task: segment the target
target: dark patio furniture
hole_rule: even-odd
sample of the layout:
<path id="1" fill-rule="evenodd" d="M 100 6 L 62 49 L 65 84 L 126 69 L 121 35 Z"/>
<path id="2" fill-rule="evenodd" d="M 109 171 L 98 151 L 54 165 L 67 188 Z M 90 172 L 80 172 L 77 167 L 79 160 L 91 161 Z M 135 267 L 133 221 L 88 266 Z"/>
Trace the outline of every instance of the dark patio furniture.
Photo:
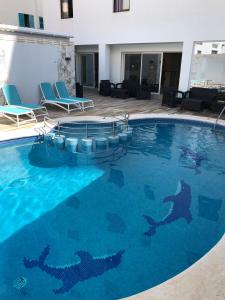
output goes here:
<path id="1" fill-rule="evenodd" d="M 184 93 L 172 87 L 168 88 L 165 88 L 163 92 L 162 105 L 165 106 L 172 107 L 176 107 L 181 104 L 181 102 L 184 97 Z"/>
<path id="2" fill-rule="evenodd" d="M 83 98 L 83 87 L 80 83 L 76 83 L 76 97 Z"/>
<path id="3" fill-rule="evenodd" d="M 116 98 L 120 98 L 124 99 L 129 98 L 129 92 L 128 87 L 126 83 L 127 82 L 121 82 L 123 83 L 119 83 L 115 84 L 115 87 L 111 89 L 111 97 Z"/>
<path id="4" fill-rule="evenodd" d="M 193 87 L 189 91 L 185 93 L 185 97 L 182 101 L 181 106 L 182 109 L 185 109 L 195 111 L 200 111 L 205 108 L 210 109 L 215 101 L 217 100 L 218 90 L 216 89 L 201 88 Z"/>
<path id="5" fill-rule="evenodd" d="M 141 85 L 137 90 L 137 94 L 136 99 L 139 100 L 151 100 L 151 89 L 148 85 L 148 83 L 144 80 L 142 80 L 142 84 Z"/>
<path id="6" fill-rule="evenodd" d="M 116 87 L 115 86 L 115 85 L 108 80 L 101 80 L 100 85 L 100 87 L 99 94 L 103 96 L 110 96 L 111 94 L 111 90 Z"/>
<path id="7" fill-rule="evenodd" d="M 216 113 L 220 113 L 225 105 L 225 91 L 219 91 L 218 93 L 217 100 L 212 102 L 211 108 L 212 112 Z"/>
<path id="8" fill-rule="evenodd" d="M 129 97 L 136 98 L 137 96 L 138 91 L 140 87 L 140 85 L 139 81 L 131 79 L 124 81 L 124 87 L 128 89 Z"/>

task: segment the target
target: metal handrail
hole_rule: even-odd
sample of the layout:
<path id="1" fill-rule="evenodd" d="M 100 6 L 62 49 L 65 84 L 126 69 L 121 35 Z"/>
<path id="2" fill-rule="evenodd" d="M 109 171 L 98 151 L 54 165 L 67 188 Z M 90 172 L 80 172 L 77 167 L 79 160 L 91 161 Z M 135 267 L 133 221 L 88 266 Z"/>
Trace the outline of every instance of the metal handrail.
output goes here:
<path id="1" fill-rule="evenodd" d="M 214 129 L 215 131 L 217 124 L 218 126 L 218 122 L 221 117 L 223 114 L 225 110 L 225 104 L 224 106 L 217 118 L 215 123 L 214 125 Z"/>
<path id="2" fill-rule="evenodd" d="M 101 130 L 100 134 L 104 136 L 105 135 L 110 135 L 110 134 L 114 136 L 120 132 L 124 131 L 124 129 L 128 130 L 129 113 L 125 113 L 121 116 L 108 116 L 108 118 L 113 118 L 114 120 L 104 122 L 100 121 L 93 121 L 85 122 L 81 121 L 73 122 L 71 123 L 77 127 L 73 127 L 64 125 L 66 121 L 61 122 L 56 122 L 48 117 L 44 117 L 44 123 L 43 130 L 45 135 L 46 132 L 45 127 L 52 130 L 53 131 L 58 135 L 63 134 L 68 134 L 74 136 L 80 136 L 82 135 L 87 138 L 89 137 L 93 137 L 99 135 L 99 130 Z M 119 122 L 123 123 L 123 128 L 119 128 L 118 124 Z M 94 131 L 98 130 L 98 132 L 94 132 Z M 106 126 L 101 126 L 104 125 Z"/>

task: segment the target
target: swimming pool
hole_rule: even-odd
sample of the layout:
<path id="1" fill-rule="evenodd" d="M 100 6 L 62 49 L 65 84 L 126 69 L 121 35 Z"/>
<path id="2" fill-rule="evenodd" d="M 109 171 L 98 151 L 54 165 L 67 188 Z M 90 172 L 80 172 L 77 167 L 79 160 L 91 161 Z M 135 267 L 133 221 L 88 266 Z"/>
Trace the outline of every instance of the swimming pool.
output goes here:
<path id="1" fill-rule="evenodd" d="M 41 299 L 116 299 L 132 295 L 150 288 L 182 272 L 204 255 L 220 240 L 225 230 L 225 156 L 225 131 L 212 132 L 209 125 L 202 123 L 164 119 L 166 120 L 138 120 L 131 123 L 134 129 L 132 141 L 127 145 L 122 145 L 104 159 L 78 163 L 64 152 L 36 142 L 32 139 L 6 143 L 0 146 L 1 159 L 0 164 L 0 220 L 1 224 L 0 249 L 0 299 Z"/>

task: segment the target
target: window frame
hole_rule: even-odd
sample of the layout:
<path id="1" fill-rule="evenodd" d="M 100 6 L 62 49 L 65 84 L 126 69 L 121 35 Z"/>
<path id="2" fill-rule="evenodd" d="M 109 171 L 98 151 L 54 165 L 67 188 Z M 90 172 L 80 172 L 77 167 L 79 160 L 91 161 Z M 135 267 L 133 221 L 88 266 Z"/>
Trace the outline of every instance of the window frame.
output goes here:
<path id="1" fill-rule="evenodd" d="M 38 20 L 39 18 L 39 28 L 40 30 L 44 30 L 44 18 L 41 16 L 39 16 Z"/>
<path id="2" fill-rule="evenodd" d="M 62 20 L 69 19 L 73 19 L 74 15 L 73 10 L 73 0 L 66 0 L 67 2 L 68 2 L 68 16 L 65 16 L 64 12 L 63 11 L 63 2 L 66 1 L 64 0 L 60 0 L 60 6 L 61 18 Z"/>
<path id="3" fill-rule="evenodd" d="M 34 15 L 32 15 L 24 13 L 18 13 L 19 21 L 19 27 L 25 28 L 29 28 L 33 29 L 35 28 L 35 24 Z"/>
<path id="4" fill-rule="evenodd" d="M 130 0 L 128 0 L 129 2 L 129 8 L 127 9 L 123 9 L 116 11 L 115 9 L 116 5 L 116 1 L 119 1 L 117 0 L 113 0 L 113 13 L 127 12 L 130 11 Z"/>

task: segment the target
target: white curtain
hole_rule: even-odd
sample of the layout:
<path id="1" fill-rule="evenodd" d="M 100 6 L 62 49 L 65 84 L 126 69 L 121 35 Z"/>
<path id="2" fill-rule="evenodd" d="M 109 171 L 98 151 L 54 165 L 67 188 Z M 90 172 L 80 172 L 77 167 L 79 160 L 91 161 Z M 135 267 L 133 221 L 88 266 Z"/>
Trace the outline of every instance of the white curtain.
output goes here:
<path id="1" fill-rule="evenodd" d="M 122 1 L 123 3 L 122 9 L 125 10 L 129 10 L 130 6 L 130 0 L 124 0 Z"/>

